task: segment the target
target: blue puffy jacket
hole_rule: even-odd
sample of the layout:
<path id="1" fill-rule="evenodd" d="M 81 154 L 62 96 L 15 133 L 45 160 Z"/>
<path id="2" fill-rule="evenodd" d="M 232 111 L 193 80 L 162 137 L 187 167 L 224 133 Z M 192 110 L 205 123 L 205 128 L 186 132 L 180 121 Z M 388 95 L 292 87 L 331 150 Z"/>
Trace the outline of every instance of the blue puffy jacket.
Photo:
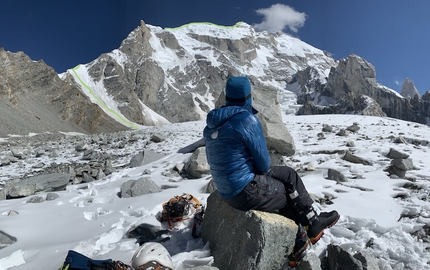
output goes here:
<path id="1" fill-rule="evenodd" d="M 225 106 L 211 111 L 207 116 L 207 125 L 204 130 L 207 159 L 210 166 L 212 176 L 215 184 L 220 195 L 225 198 L 231 198 L 235 196 L 243 190 L 247 184 L 253 180 L 256 174 L 260 174 L 266 172 L 270 166 L 270 158 L 260 122 L 251 112 L 252 106 Z"/>

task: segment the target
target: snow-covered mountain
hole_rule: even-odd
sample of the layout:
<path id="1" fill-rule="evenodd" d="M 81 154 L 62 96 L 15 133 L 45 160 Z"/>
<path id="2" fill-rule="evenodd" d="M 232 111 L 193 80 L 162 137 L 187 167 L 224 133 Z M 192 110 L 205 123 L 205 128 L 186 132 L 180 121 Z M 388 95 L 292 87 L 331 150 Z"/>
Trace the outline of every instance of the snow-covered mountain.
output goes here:
<path id="1" fill-rule="evenodd" d="M 336 61 L 325 52 L 284 33 L 257 32 L 248 24 L 240 22 L 233 26 L 228 27 L 207 23 L 192 23 L 176 28 L 162 28 L 148 25 L 141 21 L 141 25 L 131 32 L 118 49 L 102 55 L 90 63 L 76 67 L 66 72 L 62 77 L 75 81 L 86 95 L 112 117 L 127 126 L 136 128 L 140 125 L 157 125 L 173 122 L 184 122 L 204 119 L 207 112 L 215 106 L 222 91 L 227 78 L 232 75 L 245 75 L 250 77 L 255 92 L 265 88 L 276 89 L 284 113 L 296 113 L 300 106 L 291 105 L 290 100 L 297 100 L 299 104 L 305 104 L 300 114 L 340 113 L 385 116 L 422 123 L 430 123 L 429 102 L 424 98 L 411 103 L 393 90 L 377 83 L 375 67 L 360 57 L 352 54 L 346 59 Z"/>
<path id="2" fill-rule="evenodd" d="M 87 133 L 107 132 L 204 119 L 207 112 L 219 104 L 218 100 L 222 95 L 226 78 L 235 75 L 244 75 L 250 78 L 254 92 L 258 93 L 265 89 L 277 92 L 282 113 L 319 114 L 341 113 L 385 116 L 427 124 L 430 118 L 430 93 L 409 99 L 376 82 L 375 67 L 357 55 L 336 61 L 329 54 L 284 33 L 257 32 L 248 24 L 240 22 L 233 26 L 221 26 L 209 23 L 192 23 L 176 28 L 162 28 L 145 24 L 143 20 L 114 51 L 102 55 L 89 63 L 83 63 L 57 76 L 54 70 L 41 61 L 33 61 L 22 52 L 12 53 L 0 49 L 0 91 L 6 98 L 0 100 L 1 124 L 0 136 L 48 131 L 75 131 Z"/>
<path id="3" fill-rule="evenodd" d="M 180 122 L 204 119 L 207 112 L 214 107 L 217 99 L 223 90 L 226 79 L 232 75 L 245 75 L 251 78 L 255 92 L 260 88 L 270 88 L 278 90 L 282 100 L 294 99 L 294 94 L 286 90 L 286 84 L 299 71 L 311 66 L 316 72 L 317 79 L 324 83 L 331 67 L 337 66 L 335 60 L 320 50 L 284 33 L 257 32 L 249 25 L 243 22 L 227 27 L 206 23 L 193 23 L 177 28 L 164 29 L 142 23 L 141 25 L 131 32 L 118 49 L 103 55 L 91 62 L 69 70 L 61 77 L 77 82 L 83 91 L 93 102 L 98 104 L 105 112 L 121 122 L 132 127 L 142 125 L 156 125 L 171 122 Z"/>

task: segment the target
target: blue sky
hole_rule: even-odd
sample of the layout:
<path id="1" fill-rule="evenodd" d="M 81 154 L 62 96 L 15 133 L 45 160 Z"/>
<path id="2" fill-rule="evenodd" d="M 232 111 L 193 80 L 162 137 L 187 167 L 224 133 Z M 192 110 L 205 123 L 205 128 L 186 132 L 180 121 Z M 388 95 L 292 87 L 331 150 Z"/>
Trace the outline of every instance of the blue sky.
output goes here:
<path id="1" fill-rule="evenodd" d="M 0 47 L 12 52 L 23 51 L 33 60 L 41 59 L 60 73 L 79 64 L 90 62 L 103 53 L 109 52 L 119 47 L 124 38 L 143 21 L 148 24 L 163 27 L 176 27 L 190 22 L 203 21 L 224 25 L 232 25 L 239 21 L 254 25 L 258 30 L 284 31 L 317 48 L 328 51 L 336 60 L 347 56 L 351 53 L 359 55 L 375 66 L 377 81 L 399 92 L 403 82 L 407 77 L 414 81 L 416 87 L 422 94 L 430 90 L 430 0 L 364 0 L 360 1 L 344 0 L 328 0 L 324 1 L 306 0 L 297 1 L 245 0 L 189 0 L 185 1 L 169 0 L 78 0 L 71 1 L 55 0 L 2 0 L 0 12 Z"/>

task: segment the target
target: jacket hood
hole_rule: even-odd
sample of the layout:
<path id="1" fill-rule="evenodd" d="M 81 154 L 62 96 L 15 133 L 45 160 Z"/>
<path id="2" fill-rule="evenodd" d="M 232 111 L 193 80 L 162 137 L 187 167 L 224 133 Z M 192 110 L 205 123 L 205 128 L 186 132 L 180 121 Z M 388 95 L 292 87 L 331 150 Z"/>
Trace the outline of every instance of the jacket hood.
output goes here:
<path id="1" fill-rule="evenodd" d="M 214 109 L 208 113 L 206 121 L 207 126 L 212 129 L 218 127 L 222 125 L 231 118 L 236 115 L 245 112 L 252 112 L 252 106 L 248 109 L 243 106 L 224 106 L 217 109 Z"/>

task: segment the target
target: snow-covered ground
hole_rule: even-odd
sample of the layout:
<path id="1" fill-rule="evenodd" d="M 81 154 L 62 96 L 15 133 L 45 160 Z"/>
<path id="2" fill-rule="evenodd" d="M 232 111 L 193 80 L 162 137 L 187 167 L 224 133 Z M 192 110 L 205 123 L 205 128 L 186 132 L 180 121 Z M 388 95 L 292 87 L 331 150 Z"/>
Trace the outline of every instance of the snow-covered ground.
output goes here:
<path id="1" fill-rule="evenodd" d="M 321 255 L 328 243 L 336 244 L 352 253 L 365 250 L 378 258 L 380 269 L 430 269 L 429 243 L 418 239 L 413 233 L 430 224 L 430 203 L 429 198 L 430 184 L 429 147 L 394 143 L 392 138 L 400 136 L 424 140 L 430 131 L 428 126 L 393 119 L 350 115 L 336 115 L 304 116 L 284 115 L 284 121 L 295 141 L 297 151 L 293 157 L 286 158 L 287 163 L 299 171 L 308 190 L 315 198 L 331 198 L 332 204 L 320 204 L 322 211 L 336 209 L 342 215 L 336 226 L 326 230 L 324 237 L 309 250 Z M 199 190 L 210 181 L 209 175 L 195 180 L 184 180 L 177 177 L 167 176 L 166 171 L 189 158 L 190 154 L 177 154 L 178 149 L 200 139 L 205 121 L 199 121 L 144 129 L 140 132 L 156 131 L 166 137 L 165 142 L 137 146 L 136 149 L 150 149 L 165 155 L 162 159 L 136 168 L 121 170 L 100 180 L 85 184 L 70 186 L 66 191 L 55 192 L 61 196 L 56 200 L 39 203 L 25 203 L 29 198 L 0 201 L 0 230 L 17 238 L 17 242 L 0 250 L 0 269 L 58 269 L 64 260 L 68 250 L 72 249 L 94 259 L 113 259 L 128 263 L 138 246 L 135 239 L 126 237 L 128 231 L 142 223 L 161 225 L 154 216 L 161 211 L 162 203 L 174 196 L 184 192 L 192 194 L 205 204 L 209 194 L 202 194 Z M 204 265 L 212 262 L 209 247 L 200 239 L 194 239 L 191 235 L 191 221 L 177 224 L 170 235 L 171 239 L 163 243 L 172 256 L 175 269 L 182 269 L 200 264 Z M 129 198 L 119 198 L 117 194 L 122 183 L 139 178 L 147 169 L 151 170 L 150 178 L 159 185 L 177 185 L 158 193 Z M 416 169 L 406 172 L 407 179 L 392 179 L 383 171 L 391 162 L 385 156 L 391 148 L 409 154 Z M 349 149 L 355 150 L 354 154 L 368 160 L 372 165 L 355 164 L 344 160 L 340 154 L 324 154 L 322 150 L 333 150 Z M 340 184 L 326 178 L 328 168 L 336 169 L 349 178 L 348 182 Z M 337 130 L 351 126 L 356 121 L 361 129 L 346 137 L 336 135 Z M 334 127 L 334 133 L 324 133 L 324 139 L 319 138 L 324 123 Z M 310 162 L 315 166 L 314 172 L 303 170 Z M 414 190 L 403 187 L 405 183 L 413 184 Z M 354 142 L 354 147 L 345 146 L 348 141 Z M 17 211 L 18 215 L 7 215 L 11 211 Z M 366 247 L 370 240 L 374 242 L 370 247 Z"/>

